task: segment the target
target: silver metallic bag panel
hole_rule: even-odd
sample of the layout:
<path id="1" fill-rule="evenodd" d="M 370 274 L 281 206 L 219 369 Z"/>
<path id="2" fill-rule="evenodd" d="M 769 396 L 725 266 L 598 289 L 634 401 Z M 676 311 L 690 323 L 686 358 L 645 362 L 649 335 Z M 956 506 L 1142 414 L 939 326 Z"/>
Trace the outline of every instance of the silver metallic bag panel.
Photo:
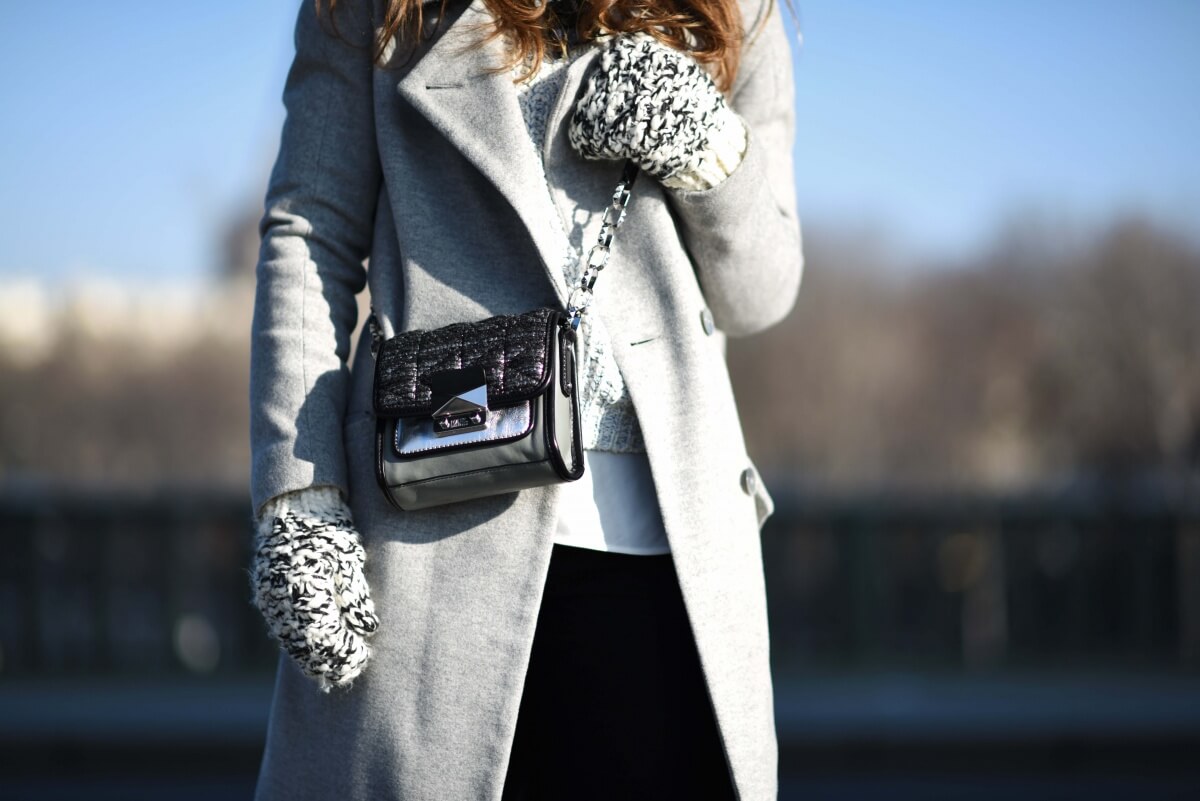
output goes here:
<path id="1" fill-rule="evenodd" d="M 435 432 L 432 418 L 399 418 L 395 426 L 392 441 L 395 452 L 399 457 L 409 459 L 415 456 L 424 456 L 469 444 L 490 444 L 517 440 L 532 431 L 535 422 L 534 401 L 527 401 L 508 407 L 491 410 L 486 419 L 485 428 L 442 435 Z"/>

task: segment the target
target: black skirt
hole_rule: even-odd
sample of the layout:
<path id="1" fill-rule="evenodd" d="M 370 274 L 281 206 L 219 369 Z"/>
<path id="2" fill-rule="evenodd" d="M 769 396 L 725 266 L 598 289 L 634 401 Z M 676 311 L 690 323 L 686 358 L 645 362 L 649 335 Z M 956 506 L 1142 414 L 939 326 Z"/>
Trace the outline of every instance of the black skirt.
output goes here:
<path id="1" fill-rule="evenodd" d="M 536 630 L 503 797 L 504 801 L 540 801 L 680 798 L 725 801 L 735 797 L 671 555 L 631 555 L 555 544 Z"/>

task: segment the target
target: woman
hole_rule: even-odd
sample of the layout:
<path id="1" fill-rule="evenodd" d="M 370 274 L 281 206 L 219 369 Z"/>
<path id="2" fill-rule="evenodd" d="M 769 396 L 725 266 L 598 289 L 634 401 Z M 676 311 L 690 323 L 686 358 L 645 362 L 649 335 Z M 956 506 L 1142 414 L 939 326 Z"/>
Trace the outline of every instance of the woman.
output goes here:
<path id="1" fill-rule="evenodd" d="M 252 577 L 256 603 L 282 647 L 258 799 L 774 798 L 776 752 L 759 529 L 774 506 L 747 455 L 724 359 L 725 337 L 751 335 L 780 321 L 794 305 L 802 269 L 790 153 L 793 125 L 790 54 L 781 21 L 769 0 L 607 0 L 572 8 L 567 0 L 525 4 L 511 0 L 339 0 L 323 13 L 304 3 L 295 28 L 296 55 L 283 93 L 287 116 L 262 218 L 251 366 L 253 501 L 258 527 Z M 566 303 L 581 251 L 593 242 L 625 157 L 643 169 L 583 326 L 586 479 L 409 512 L 390 507 L 374 479 L 370 331 L 362 326 L 350 365 L 357 293 L 368 285 L 380 336 Z"/>

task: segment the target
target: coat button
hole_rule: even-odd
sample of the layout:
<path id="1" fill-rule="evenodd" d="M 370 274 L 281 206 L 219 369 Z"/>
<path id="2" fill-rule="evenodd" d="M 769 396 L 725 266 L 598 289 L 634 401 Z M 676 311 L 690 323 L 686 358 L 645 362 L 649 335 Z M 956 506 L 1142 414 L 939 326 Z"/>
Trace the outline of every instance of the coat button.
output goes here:
<path id="1" fill-rule="evenodd" d="M 757 477 L 753 468 L 749 467 L 742 471 L 740 478 L 741 487 L 747 495 L 754 495 L 757 485 Z"/>
<path id="2" fill-rule="evenodd" d="M 700 318 L 703 330 L 706 335 L 712 335 L 715 329 L 713 317 L 711 311 L 707 308 L 703 308 L 700 313 Z"/>

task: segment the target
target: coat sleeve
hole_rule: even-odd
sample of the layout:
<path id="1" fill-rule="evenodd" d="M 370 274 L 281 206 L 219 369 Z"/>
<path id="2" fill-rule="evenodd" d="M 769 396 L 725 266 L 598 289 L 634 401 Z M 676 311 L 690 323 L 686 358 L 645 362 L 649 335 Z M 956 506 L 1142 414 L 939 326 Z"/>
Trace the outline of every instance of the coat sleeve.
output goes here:
<path id="1" fill-rule="evenodd" d="M 250 379 L 251 493 L 255 515 L 271 497 L 310 486 L 331 485 L 348 494 L 342 429 L 348 388 L 350 339 L 358 317 L 355 297 L 364 287 L 376 204 L 382 178 L 374 131 L 372 92 L 373 29 L 369 0 L 342 0 L 332 17 L 324 7 L 318 19 L 312 0 L 303 0 L 294 29 L 295 55 L 282 90 L 286 115 L 259 225 L 261 242 L 256 269 L 256 289 L 251 336 Z"/>
<path id="2" fill-rule="evenodd" d="M 670 189 L 668 195 L 716 325 L 731 337 L 752 335 L 781 321 L 795 305 L 803 269 L 801 234 L 797 211 L 792 152 L 795 122 L 791 52 L 777 0 L 770 4 L 767 20 L 746 25 L 751 33 L 728 101 L 747 126 L 747 146 L 742 161 L 731 174 L 709 190 Z"/>

